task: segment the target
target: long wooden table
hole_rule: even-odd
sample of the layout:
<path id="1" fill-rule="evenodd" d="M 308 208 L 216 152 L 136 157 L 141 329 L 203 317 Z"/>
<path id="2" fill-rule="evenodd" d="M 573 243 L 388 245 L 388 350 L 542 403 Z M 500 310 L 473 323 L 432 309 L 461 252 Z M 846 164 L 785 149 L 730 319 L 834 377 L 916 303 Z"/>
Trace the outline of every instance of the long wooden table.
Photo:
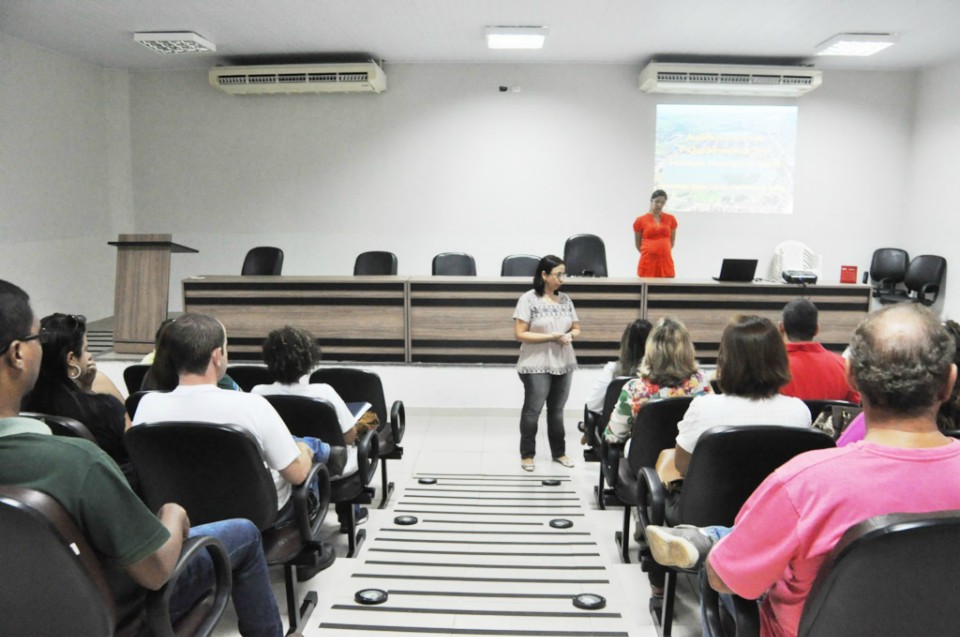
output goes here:
<path id="1" fill-rule="evenodd" d="M 432 277 L 311 277 L 201 276 L 183 280 L 184 310 L 215 315 L 227 328 L 233 360 L 260 360 L 260 343 L 271 330 L 289 324 L 309 329 L 319 340 L 326 360 L 455 364 L 516 362 L 519 345 L 514 339 L 512 316 L 518 297 L 532 287 L 526 278 Z M 562 289 L 574 300 L 583 332 L 574 344 L 581 364 L 597 364 L 617 358 L 623 328 L 637 318 L 657 319 L 666 315 L 678 317 L 691 332 L 700 362 L 715 363 L 721 331 L 734 314 L 758 314 L 777 321 L 786 302 L 803 295 L 813 301 L 820 310 L 820 341 L 830 350 L 843 351 L 855 327 L 869 309 L 870 287 L 862 285 L 820 285 L 808 286 L 768 283 L 735 284 L 699 281 L 623 278 L 569 278 Z"/>

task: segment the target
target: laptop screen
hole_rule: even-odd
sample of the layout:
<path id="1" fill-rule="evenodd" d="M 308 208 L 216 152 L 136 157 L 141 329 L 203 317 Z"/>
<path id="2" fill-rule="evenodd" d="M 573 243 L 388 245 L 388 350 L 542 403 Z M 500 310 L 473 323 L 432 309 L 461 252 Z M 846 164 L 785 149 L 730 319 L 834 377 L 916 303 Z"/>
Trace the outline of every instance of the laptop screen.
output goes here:
<path id="1" fill-rule="evenodd" d="M 720 277 L 713 277 L 718 281 L 749 282 L 754 279 L 758 260 L 754 259 L 724 259 L 722 263 Z"/>

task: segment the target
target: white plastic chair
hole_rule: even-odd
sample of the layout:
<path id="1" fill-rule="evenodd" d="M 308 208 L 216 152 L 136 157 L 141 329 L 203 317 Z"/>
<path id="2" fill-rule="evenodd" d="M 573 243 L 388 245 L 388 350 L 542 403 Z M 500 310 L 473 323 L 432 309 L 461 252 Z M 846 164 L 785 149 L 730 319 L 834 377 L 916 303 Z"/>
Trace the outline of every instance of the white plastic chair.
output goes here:
<path id="1" fill-rule="evenodd" d="M 822 255 L 815 253 L 809 246 L 799 241 L 789 240 L 780 243 L 776 246 L 770 270 L 770 279 L 777 281 L 782 281 L 782 272 L 786 270 L 803 270 L 812 272 L 817 275 L 818 280 L 822 280 Z"/>

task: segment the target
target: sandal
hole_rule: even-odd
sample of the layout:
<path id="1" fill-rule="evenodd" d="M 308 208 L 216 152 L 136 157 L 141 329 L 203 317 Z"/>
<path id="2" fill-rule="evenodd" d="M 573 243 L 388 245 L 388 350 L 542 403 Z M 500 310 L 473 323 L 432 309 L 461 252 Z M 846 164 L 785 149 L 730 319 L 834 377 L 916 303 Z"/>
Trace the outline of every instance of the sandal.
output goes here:
<path id="1" fill-rule="evenodd" d="M 526 471 L 531 472 L 535 471 L 535 461 L 531 458 L 522 458 L 521 461 L 521 468 Z"/>
<path id="2" fill-rule="evenodd" d="M 574 463 L 566 456 L 560 456 L 562 457 L 553 458 L 553 461 L 558 463 L 565 467 L 570 468 L 574 467 Z"/>

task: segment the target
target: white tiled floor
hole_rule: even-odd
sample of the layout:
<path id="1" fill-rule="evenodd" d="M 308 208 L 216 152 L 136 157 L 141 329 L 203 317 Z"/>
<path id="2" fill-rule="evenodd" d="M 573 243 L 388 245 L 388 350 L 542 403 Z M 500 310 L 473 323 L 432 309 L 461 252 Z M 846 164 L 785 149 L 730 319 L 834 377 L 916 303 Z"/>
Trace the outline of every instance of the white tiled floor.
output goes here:
<path id="1" fill-rule="evenodd" d="M 649 588 L 646 575 L 637 564 L 621 564 L 613 534 L 621 527 L 622 509 L 597 510 L 592 497 L 599 465 L 583 462 L 575 413 L 567 416 L 567 449 L 577 466 L 568 470 L 550 460 L 544 425 L 539 428 L 536 476 L 568 477 L 559 488 L 577 493 L 580 509 L 567 508 L 576 502 L 557 502 L 559 508 L 595 546 L 568 547 L 576 552 L 599 553 L 599 557 L 551 558 L 528 556 L 477 556 L 392 553 L 370 549 L 399 548 L 385 538 L 393 533 L 395 510 L 439 511 L 435 514 L 419 513 L 421 529 L 542 529 L 545 518 L 509 516 L 524 509 L 497 509 L 509 515 L 487 517 L 499 521 L 537 520 L 537 526 L 504 525 L 481 527 L 483 507 L 475 517 L 452 513 L 453 504 L 443 513 L 443 500 L 428 504 L 428 499 L 415 497 L 418 475 L 439 473 L 494 476 L 539 483 L 519 468 L 517 415 L 494 411 L 408 410 L 403 460 L 389 462 L 389 473 L 397 488 L 386 510 L 371 507 L 366 540 L 356 558 L 339 557 L 333 566 L 301 586 L 301 593 L 316 589 L 320 602 L 303 631 L 305 637 L 339 634 L 354 636 L 382 631 L 358 631 L 356 625 L 433 627 L 435 635 L 450 630 L 534 630 L 601 631 L 648 637 L 657 635 L 648 611 Z M 565 599 L 488 599 L 392 594 L 389 603 L 368 614 L 357 610 L 352 594 L 362 588 L 483 591 L 494 585 L 497 591 L 548 592 L 552 589 L 568 589 L 569 585 L 468 582 L 429 580 L 381 579 L 361 577 L 371 573 L 407 575 L 414 572 L 420 575 L 535 579 L 540 578 L 608 580 L 608 584 L 578 584 L 579 589 L 604 595 L 609 602 L 603 613 L 619 614 L 621 618 L 563 616 L 578 611 Z M 683 580 L 679 590 L 673 635 L 691 637 L 700 633 L 697 603 L 690 581 Z M 494 552 L 497 546 L 444 544 L 440 542 L 403 544 L 402 548 L 478 552 Z M 334 544 L 340 557 L 346 554 L 346 537 L 339 534 L 335 515 L 331 513 L 324 525 L 326 539 Z M 404 566 L 369 564 L 369 560 L 447 564 L 476 563 L 481 568 Z M 221 637 L 238 636 L 234 614 L 230 608 L 214 635 Z M 591 570 L 541 570 L 528 567 L 562 563 L 569 566 L 589 566 Z M 280 570 L 273 573 L 275 593 L 282 609 L 285 605 Z M 483 615 L 443 613 L 443 609 L 487 609 Z M 426 518 L 470 521 L 466 524 L 426 524 Z M 548 617 L 506 615 L 510 612 L 548 611 Z M 527 569 L 489 569 L 489 565 L 528 565 Z M 537 540 L 512 534 L 496 537 L 510 541 Z M 530 553 L 547 551 L 548 538 L 541 546 L 530 546 Z M 533 505 L 542 496 L 517 494 Z M 388 609 L 435 609 L 439 612 L 392 611 Z M 490 489 L 498 489 L 492 476 L 483 482 Z M 503 551 L 522 552 L 517 546 L 507 546 Z M 436 541 L 456 537 L 437 535 Z M 464 538 L 485 539 L 471 533 Z M 505 505 L 509 500 L 488 502 Z M 380 485 L 379 474 L 373 484 Z"/>

